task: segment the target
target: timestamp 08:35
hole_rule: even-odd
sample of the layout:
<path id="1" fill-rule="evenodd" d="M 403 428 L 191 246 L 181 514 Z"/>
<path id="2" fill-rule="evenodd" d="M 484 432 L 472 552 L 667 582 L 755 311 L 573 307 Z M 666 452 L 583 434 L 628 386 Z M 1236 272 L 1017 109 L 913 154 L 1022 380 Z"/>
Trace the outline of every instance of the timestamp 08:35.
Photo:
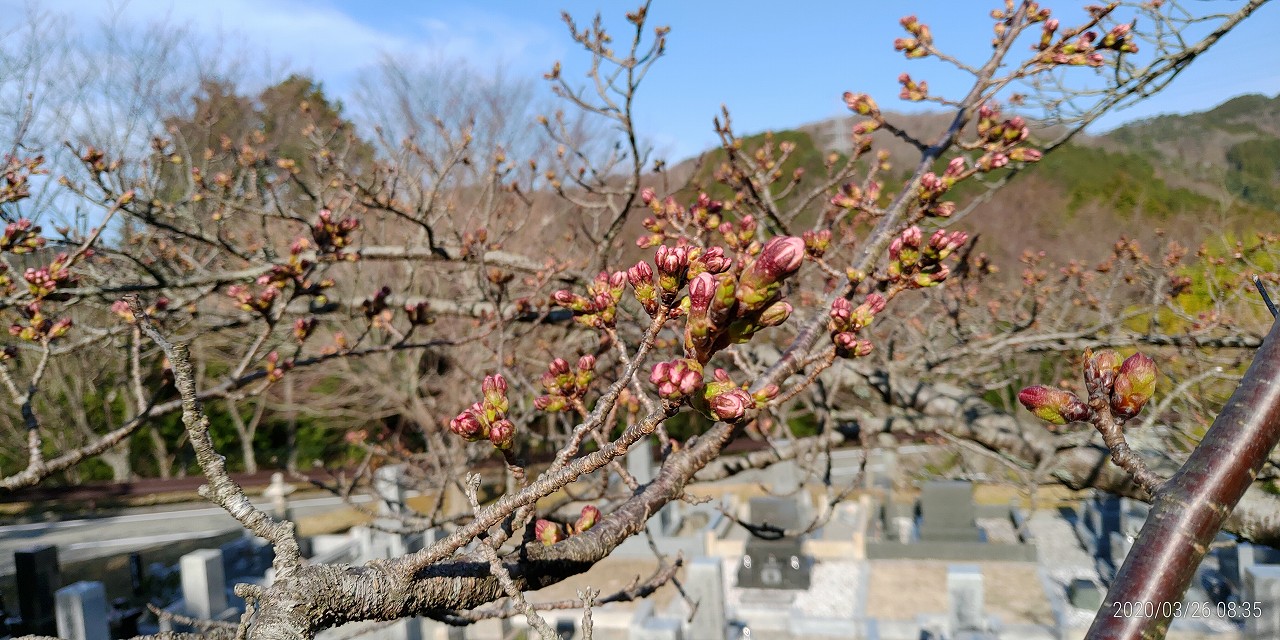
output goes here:
<path id="1" fill-rule="evenodd" d="M 1209 602 L 1194 601 L 1188 602 L 1115 602 L 1110 605 L 1112 618 L 1151 618 L 1155 617 L 1168 618 L 1251 618 L 1263 616 L 1262 603 L 1257 601 L 1249 602 Z"/>

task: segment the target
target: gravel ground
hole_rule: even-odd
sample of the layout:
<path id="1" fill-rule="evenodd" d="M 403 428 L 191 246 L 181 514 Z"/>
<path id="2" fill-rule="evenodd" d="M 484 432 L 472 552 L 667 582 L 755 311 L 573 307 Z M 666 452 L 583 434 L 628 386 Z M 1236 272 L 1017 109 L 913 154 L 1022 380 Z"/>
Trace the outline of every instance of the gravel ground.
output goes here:
<path id="1" fill-rule="evenodd" d="M 1015 544 L 1019 542 L 1017 535 L 1012 523 L 1008 517 L 1003 518 L 977 518 L 975 521 L 976 525 L 985 532 L 987 543 L 1006 544 Z"/>
<path id="2" fill-rule="evenodd" d="M 730 616 L 743 604 L 744 594 L 751 592 L 746 599 L 755 602 L 767 601 L 773 596 L 775 602 L 784 603 L 810 617 L 853 619 L 858 612 L 857 607 L 863 585 L 862 574 L 865 569 L 864 563 L 857 561 L 825 561 L 814 564 L 810 589 L 806 591 L 755 589 L 736 588 L 739 560 L 725 559 L 722 564 L 726 588 L 726 608 Z"/>

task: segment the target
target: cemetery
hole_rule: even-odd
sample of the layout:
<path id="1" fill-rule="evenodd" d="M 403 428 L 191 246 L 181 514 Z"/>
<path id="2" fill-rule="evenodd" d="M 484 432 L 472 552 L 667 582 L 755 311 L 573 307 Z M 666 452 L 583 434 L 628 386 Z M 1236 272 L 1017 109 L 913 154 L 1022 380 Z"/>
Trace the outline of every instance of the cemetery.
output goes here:
<path id="1" fill-rule="evenodd" d="M 652 570 L 654 549 L 669 561 L 681 557 L 679 579 L 687 599 L 667 584 L 649 599 L 605 605 L 593 611 L 594 638 L 628 640 L 859 638 L 870 640 L 1068 639 L 1081 637 L 1147 514 L 1147 504 L 1101 493 L 1079 500 L 1075 508 L 1025 510 L 1021 505 L 981 502 L 974 484 L 962 481 L 930 481 L 908 490 L 909 469 L 898 468 L 899 453 L 876 450 L 866 466 L 860 493 L 828 509 L 817 488 L 808 486 L 792 462 L 726 481 L 697 484 L 690 491 L 709 500 L 671 504 L 649 521 L 653 548 L 637 535 L 588 573 L 529 596 L 531 601 L 571 597 L 576 588 L 619 586 Z M 261 539 L 239 536 L 183 554 L 174 564 L 146 563 L 139 552 L 128 554 L 128 592 L 99 580 L 64 581 L 55 545 L 34 546 L 15 552 L 12 567 L 17 601 L 0 613 L 0 636 L 38 634 L 77 640 L 106 640 L 144 633 L 191 630 L 191 619 L 234 621 L 244 608 L 232 589 L 238 582 L 270 583 L 272 551 Z M 1280 638 L 1280 550 L 1236 542 L 1223 535 L 1201 569 L 1185 603 L 1201 614 L 1176 619 L 1169 638 Z M 446 534 L 442 529 L 398 534 L 395 516 L 413 496 L 403 484 L 403 468 L 379 469 L 374 489 L 381 504 L 379 519 L 338 534 L 316 535 L 307 541 L 312 562 L 361 563 L 420 550 Z M 459 627 L 424 618 L 387 624 L 352 625 L 322 633 L 321 638 L 365 638 L 369 640 L 502 639 L 529 632 L 522 616 Z M 580 637 L 581 611 L 559 610 L 543 614 L 565 639 Z M 278 513 L 289 513 L 291 488 L 280 479 L 261 496 Z M 629 470 L 643 483 L 653 471 L 643 447 L 628 459 Z M 173 615 L 157 620 L 145 611 L 146 600 Z M 861 465 L 861 454 L 841 453 L 840 465 Z M 1261 603 L 1262 617 L 1241 615 L 1248 603 Z M 841 477 L 858 477 L 841 467 Z"/>

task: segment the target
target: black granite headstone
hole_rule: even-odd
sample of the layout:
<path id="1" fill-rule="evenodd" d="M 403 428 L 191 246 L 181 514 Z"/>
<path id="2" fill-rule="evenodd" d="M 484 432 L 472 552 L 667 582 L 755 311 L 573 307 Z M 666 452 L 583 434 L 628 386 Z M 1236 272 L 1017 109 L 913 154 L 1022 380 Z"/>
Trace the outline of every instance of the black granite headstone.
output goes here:
<path id="1" fill-rule="evenodd" d="M 19 599 L 19 614 L 22 620 L 24 633 L 36 635 L 56 636 L 56 592 L 61 586 L 60 574 L 56 546 L 39 546 L 16 551 L 14 555 L 15 577 Z"/>
<path id="2" fill-rule="evenodd" d="M 919 532 L 921 541 L 968 542 L 979 542 L 983 540 L 983 533 L 976 525 L 976 511 L 973 501 L 973 487 L 971 483 L 960 481 L 936 481 L 926 483 L 922 488 L 920 501 L 921 521 Z"/>
<path id="3" fill-rule="evenodd" d="M 793 538 L 785 538 L 777 540 L 766 540 L 754 538 L 747 542 L 743 560 L 738 572 L 738 587 L 748 588 L 804 590 L 809 588 L 811 581 L 811 561 L 802 554 L 800 540 Z"/>

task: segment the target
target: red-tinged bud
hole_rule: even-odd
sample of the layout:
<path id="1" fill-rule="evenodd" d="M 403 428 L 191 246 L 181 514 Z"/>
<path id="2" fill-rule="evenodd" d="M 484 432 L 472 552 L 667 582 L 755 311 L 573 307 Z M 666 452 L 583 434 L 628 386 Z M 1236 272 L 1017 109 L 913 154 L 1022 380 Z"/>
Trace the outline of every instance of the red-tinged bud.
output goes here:
<path id="1" fill-rule="evenodd" d="M 1055 425 L 1062 425 L 1072 422 L 1089 420 L 1093 410 L 1073 393 L 1059 388 L 1036 385 L 1020 390 L 1018 397 L 1020 403 L 1039 418 Z"/>
<path id="2" fill-rule="evenodd" d="M 1157 369 L 1153 360 L 1144 354 L 1136 352 L 1123 362 L 1116 376 L 1111 397 L 1111 408 L 1116 417 L 1127 420 L 1137 415 L 1154 394 L 1156 383 Z"/>
<path id="3" fill-rule="evenodd" d="M 537 538 L 544 546 L 551 546 L 564 539 L 559 525 L 544 519 L 538 519 L 535 524 L 535 534 Z"/>
<path id="4" fill-rule="evenodd" d="M 647 262 L 642 261 L 627 270 L 627 278 L 634 288 L 644 285 L 652 286 L 653 270 Z"/>
<path id="5" fill-rule="evenodd" d="M 581 533 L 590 529 L 599 521 L 601 514 L 597 507 L 590 505 L 586 505 L 582 509 L 578 518 L 574 525 L 574 532 Z"/>
<path id="6" fill-rule="evenodd" d="M 1091 397 L 1109 398 L 1117 375 L 1125 359 L 1118 352 L 1107 349 L 1095 353 L 1090 350 L 1085 351 L 1084 374 L 1086 388 Z"/>
<path id="7" fill-rule="evenodd" d="M 754 401 L 758 404 L 763 404 L 768 402 L 777 396 L 780 390 L 777 384 L 770 384 L 756 392 L 753 396 Z"/>
<path id="8" fill-rule="evenodd" d="M 494 447 L 500 450 L 509 450 L 513 444 L 515 431 L 514 424 L 505 419 L 501 419 L 494 422 L 490 427 L 488 435 L 488 439 Z"/>
<path id="9" fill-rule="evenodd" d="M 662 362 L 655 365 L 651 372 L 650 381 L 658 386 L 659 395 L 668 400 L 677 401 L 692 393 L 702 386 L 702 367 L 698 362 L 686 359 L 679 359 L 668 362 Z"/>
<path id="10" fill-rule="evenodd" d="M 701 313 L 705 314 L 715 295 L 717 283 L 714 275 L 704 272 L 699 275 L 689 283 L 690 316 Z"/>
<path id="11" fill-rule="evenodd" d="M 928 172 L 921 177 L 921 197 L 927 199 L 944 191 L 947 186 L 941 178 L 932 172 Z"/>
<path id="12" fill-rule="evenodd" d="M 722 247 L 711 247 L 706 249 L 696 249 L 696 257 L 691 254 L 689 274 L 693 277 L 703 272 L 708 272 L 712 274 L 719 274 L 727 272 L 732 265 L 732 260 L 726 256 Z"/>
<path id="13" fill-rule="evenodd" d="M 1043 155 L 1041 151 L 1034 149 L 1021 147 L 1010 150 L 1009 155 L 1010 160 L 1018 162 L 1032 163 L 1037 162 L 1042 159 Z"/>
<path id="14" fill-rule="evenodd" d="M 819 258 L 823 256 L 829 248 L 832 235 L 830 229 L 822 229 L 817 231 L 805 231 L 802 237 L 805 245 L 806 251 L 811 257 Z"/>
<path id="15" fill-rule="evenodd" d="M 483 425 L 475 414 L 469 410 L 461 413 L 450 422 L 450 430 L 454 433 L 469 441 L 476 441 L 487 436 Z"/>
<path id="16" fill-rule="evenodd" d="M 640 195 L 642 202 L 646 205 L 650 205 L 656 198 L 656 194 L 653 188 L 645 188 L 641 191 Z"/>
<path id="17" fill-rule="evenodd" d="M 835 333 L 831 338 L 836 347 L 838 355 L 842 357 L 852 357 L 860 342 L 855 333 L 847 331 Z"/>
<path id="18" fill-rule="evenodd" d="M 904 230 L 901 236 L 903 242 L 903 246 L 911 248 L 919 248 L 923 237 L 922 230 L 917 226 L 914 225 Z"/>
<path id="19" fill-rule="evenodd" d="M 665 275 L 678 276 L 684 273 L 688 265 L 688 253 L 686 247 L 672 247 L 664 245 L 657 248 L 655 263 L 659 272 Z"/>
<path id="20" fill-rule="evenodd" d="M 844 331 L 849 330 L 852 311 L 853 307 L 850 301 L 844 298 L 837 298 L 833 303 L 829 313 L 831 320 L 832 329 L 838 331 Z"/>
<path id="21" fill-rule="evenodd" d="M 782 281 L 797 271 L 803 260 L 805 252 L 804 239 L 792 236 L 778 236 L 766 243 L 755 261 L 745 269 L 740 278 L 736 294 L 744 312 L 753 312 L 764 308 L 776 300 L 781 290 Z"/>
<path id="22" fill-rule="evenodd" d="M 957 156 L 950 161 L 947 168 L 944 173 L 944 175 L 951 178 L 955 178 L 963 174 L 966 169 L 966 163 L 965 158 L 961 156 Z"/>
<path id="23" fill-rule="evenodd" d="M 759 316 L 758 323 L 761 327 L 771 327 L 780 325 L 788 319 L 793 310 L 792 305 L 784 301 L 778 301 L 766 308 Z"/>
<path id="24" fill-rule="evenodd" d="M 852 132 L 854 136 L 863 136 L 872 133 L 880 128 L 880 122 L 876 120 L 864 120 L 854 125 Z"/>
<path id="25" fill-rule="evenodd" d="M 557 290 L 552 296 L 554 302 L 558 305 L 579 313 L 587 313 L 593 310 L 591 301 L 583 297 L 566 290 Z"/>
<path id="26" fill-rule="evenodd" d="M 300 343 L 305 341 L 312 333 L 317 325 L 317 320 L 314 318 L 298 318 L 294 323 L 293 331 L 295 339 Z"/>
<path id="27" fill-rule="evenodd" d="M 580 371 L 590 371 L 594 369 L 596 364 L 596 359 L 594 355 L 587 354 L 580 357 L 577 366 Z"/>
<path id="28" fill-rule="evenodd" d="M 942 218 L 947 218 L 954 214 L 957 209 L 957 207 L 955 203 L 951 201 L 944 201 L 936 204 L 928 208 L 926 212 L 930 216 Z"/>
<path id="29" fill-rule="evenodd" d="M 880 114 L 878 106 L 872 98 L 868 94 L 845 92 L 843 98 L 848 108 L 854 112 L 864 116 L 874 116 Z"/>
<path id="30" fill-rule="evenodd" d="M 739 388 L 734 388 L 707 398 L 708 404 L 714 416 L 719 420 L 729 422 L 737 420 L 745 415 L 748 410 L 754 408 L 754 399 L 745 391 Z"/>

